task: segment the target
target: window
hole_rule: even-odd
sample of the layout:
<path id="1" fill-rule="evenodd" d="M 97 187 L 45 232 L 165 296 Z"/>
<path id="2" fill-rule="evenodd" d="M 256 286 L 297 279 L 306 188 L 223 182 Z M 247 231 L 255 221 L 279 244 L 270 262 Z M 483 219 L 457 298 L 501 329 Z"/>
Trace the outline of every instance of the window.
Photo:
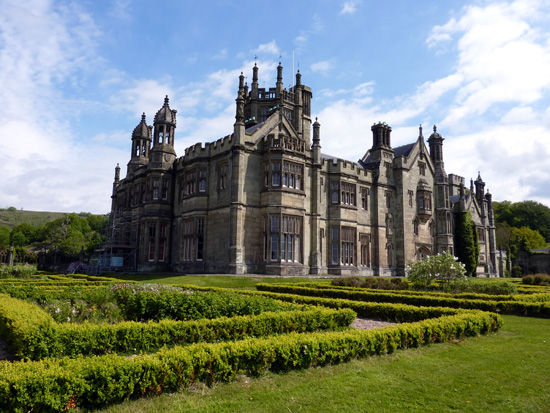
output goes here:
<path id="1" fill-rule="evenodd" d="M 419 233 L 419 222 L 418 218 L 415 218 L 413 221 L 413 229 L 414 235 L 418 235 Z"/>
<path id="2" fill-rule="evenodd" d="M 367 210 L 368 210 L 368 201 L 369 189 L 365 188 L 364 187 L 361 191 L 361 205 L 362 209 Z"/>
<path id="3" fill-rule="evenodd" d="M 301 245 L 302 217 L 283 215 L 270 215 L 270 226 L 269 247 L 267 243 L 268 234 L 264 230 L 264 249 L 265 247 L 264 257 L 267 258 L 267 249 L 269 249 L 269 257 L 270 261 L 294 262 L 302 262 Z"/>
<path id="4" fill-rule="evenodd" d="M 425 176 L 426 172 L 426 164 L 422 162 L 418 162 L 419 170 L 419 172 L 421 176 Z"/>
<path id="5" fill-rule="evenodd" d="M 201 261 L 204 259 L 205 231 L 205 219 L 201 217 L 197 218 L 186 219 L 182 223 L 182 235 L 180 249 L 180 255 L 181 261 L 189 262 L 194 261 Z"/>
<path id="6" fill-rule="evenodd" d="M 341 183 L 341 203 L 345 205 L 350 205 L 354 206 L 355 204 L 355 190 L 356 186 L 354 184 L 344 183 L 345 182 Z"/>
<path id="7" fill-rule="evenodd" d="M 185 180 L 186 184 L 185 185 L 185 195 L 192 195 L 195 193 L 196 187 L 196 171 L 193 170 L 186 174 Z"/>
<path id="8" fill-rule="evenodd" d="M 149 228 L 149 261 L 154 261 L 155 257 L 155 241 L 156 235 L 155 237 L 156 229 L 156 225 L 154 224 L 150 224 L 148 230 Z"/>
<path id="9" fill-rule="evenodd" d="M 153 182 L 153 200 L 158 200 L 159 198 L 159 181 L 158 179 L 154 179 Z"/>
<path id="10" fill-rule="evenodd" d="M 303 169 L 302 165 L 300 165 L 288 162 L 284 162 L 283 167 L 282 186 L 297 189 L 302 190 L 302 183 Z"/>
<path id="11" fill-rule="evenodd" d="M 412 190 L 409 190 L 408 193 L 408 203 L 409 207 L 413 207 L 413 198 L 414 194 Z"/>
<path id="12" fill-rule="evenodd" d="M 389 210 L 391 207 L 391 192 L 387 191 L 385 193 L 386 202 L 386 206 Z"/>
<path id="13" fill-rule="evenodd" d="M 159 242 L 158 257 L 158 261 L 159 261 L 163 262 L 165 257 L 165 247 L 167 235 L 167 224 L 161 224 L 159 230 Z"/>
<path id="14" fill-rule="evenodd" d="M 387 243 L 386 247 L 387 257 L 387 263 L 388 267 L 392 267 L 393 265 L 393 248 L 391 244 L 392 243 Z"/>
<path id="15" fill-rule="evenodd" d="M 355 238 L 356 231 L 355 228 L 349 227 L 342 227 L 341 257 L 341 261 L 342 265 L 354 265 Z"/>
<path id="16" fill-rule="evenodd" d="M 280 220 L 280 216 L 271 216 L 271 223 L 270 228 L 271 238 L 270 242 L 271 246 L 271 254 L 270 258 L 272 262 L 278 260 L 279 250 L 279 238 Z"/>
<path id="17" fill-rule="evenodd" d="M 166 144 L 170 144 L 170 132 L 168 131 L 166 131 L 165 136 L 165 140 Z"/>
<path id="18" fill-rule="evenodd" d="M 203 260 L 204 252 L 204 218 L 199 218 L 196 220 L 197 248 L 197 257 L 196 257 L 198 261 L 202 261 Z"/>
<path id="19" fill-rule="evenodd" d="M 422 212 L 429 211 L 432 209 L 431 200 L 431 193 L 429 192 L 423 191 L 419 191 L 417 192 L 418 200 L 418 209 Z"/>
<path id="20" fill-rule="evenodd" d="M 478 241 L 481 242 L 485 242 L 485 232 L 484 228 L 477 228 L 478 236 Z"/>
<path id="21" fill-rule="evenodd" d="M 182 201 L 184 197 L 185 193 L 185 182 L 184 178 L 180 178 L 178 182 L 179 196 L 179 200 Z"/>
<path id="22" fill-rule="evenodd" d="M 360 256 L 362 266 L 369 267 L 371 266 L 370 257 L 370 236 L 366 234 L 361 234 L 360 236 L 361 252 L 361 258 Z"/>
<path id="23" fill-rule="evenodd" d="M 202 193 L 206 192 L 206 182 L 207 174 L 206 169 L 200 169 L 198 173 L 198 192 L 202 192 Z"/>
<path id="24" fill-rule="evenodd" d="M 331 203 L 334 204 L 338 204 L 339 202 L 339 183 L 337 182 L 331 182 Z"/>
<path id="25" fill-rule="evenodd" d="M 159 143 L 162 144 L 164 143 L 164 136 L 163 132 L 159 132 Z"/>
<path id="26" fill-rule="evenodd" d="M 274 162 L 271 164 L 272 168 L 272 181 L 271 183 L 272 187 L 280 187 L 281 162 Z"/>
<path id="27" fill-rule="evenodd" d="M 162 182 L 162 199 L 165 200 L 168 198 L 168 185 L 169 181 L 167 179 L 163 179 Z"/>
<path id="28" fill-rule="evenodd" d="M 334 264 L 338 264 L 338 256 L 339 236 L 339 228 L 337 227 L 331 227 L 331 263 Z"/>
<path id="29" fill-rule="evenodd" d="M 223 189 L 227 188 L 227 163 L 222 163 L 218 165 L 218 189 Z"/>

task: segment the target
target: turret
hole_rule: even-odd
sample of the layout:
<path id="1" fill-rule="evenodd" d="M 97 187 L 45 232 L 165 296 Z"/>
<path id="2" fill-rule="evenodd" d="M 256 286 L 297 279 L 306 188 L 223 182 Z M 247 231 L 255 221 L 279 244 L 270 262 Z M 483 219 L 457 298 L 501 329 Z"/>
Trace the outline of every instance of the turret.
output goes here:
<path id="1" fill-rule="evenodd" d="M 321 156 L 320 133 L 320 125 L 316 117 L 314 124 L 313 122 L 313 143 L 311 149 L 312 149 L 313 161 L 314 164 L 317 165 L 321 163 Z"/>
<path id="2" fill-rule="evenodd" d="M 148 163 L 150 146 L 152 141 L 152 126 L 147 125 L 145 113 L 143 113 L 141 121 L 134 129 L 132 135 L 132 145 L 131 158 L 127 167 L 127 174 L 132 175 L 137 168 Z"/>
<path id="3" fill-rule="evenodd" d="M 172 164 L 176 157 L 176 153 L 174 147 L 174 142 L 176 123 L 176 115 L 177 111 L 170 109 L 168 95 L 165 98 L 164 104 L 155 115 L 154 121 L 154 125 L 153 145 L 150 152 L 150 161 L 156 162 L 157 167 L 159 162 L 162 162 L 163 168 Z"/>
<path id="4" fill-rule="evenodd" d="M 279 98 L 283 93 L 283 77 L 282 72 L 283 74 L 283 68 L 281 64 L 281 62 L 279 62 L 279 64 L 277 68 L 277 74 L 276 93 L 276 97 Z"/>
<path id="5" fill-rule="evenodd" d="M 475 187 L 475 193 L 476 197 L 481 205 L 484 199 L 484 193 L 485 183 L 482 179 L 480 175 L 480 172 L 478 172 L 478 176 L 476 180 L 474 181 Z"/>
<path id="6" fill-rule="evenodd" d="M 116 210 L 116 193 L 120 180 L 120 167 L 118 163 L 117 164 L 115 168 L 115 174 L 112 191 L 112 197 L 111 195 L 112 201 L 111 212 L 113 215 L 113 220 L 114 218 L 114 214 Z"/>
<path id="7" fill-rule="evenodd" d="M 239 78 L 239 84 L 238 95 L 236 101 L 236 111 L 234 127 L 234 135 L 233 140 L 234 144 L 240 145 L 244 144 L 245 134 L 244 111 L 245 102 L 244 89 L 244 76 L 241 71 Z"/>

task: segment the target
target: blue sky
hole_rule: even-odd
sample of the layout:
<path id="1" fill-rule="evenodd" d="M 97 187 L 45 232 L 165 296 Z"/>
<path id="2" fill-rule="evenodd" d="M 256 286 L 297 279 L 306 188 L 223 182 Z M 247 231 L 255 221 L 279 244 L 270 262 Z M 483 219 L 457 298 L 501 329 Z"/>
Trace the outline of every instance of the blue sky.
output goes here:
<path id="1" fill-rule="evenodd" d="M 123 177 L 130 156 L 131 133 L 145 111 L 149 124 L 169 94 L 171 107 L 178 110 L 175 151 L 181 156 L 185 148 L 198 142 L 213 141 L 232 132 L 238 76 L 242 70 L 250 83 L 254 61 L 259 65 L 260 87 L 274 87 L 277 62 L 284 66 L 284 87 L 293 85 L 293 68 L 302 72 L 302 82 L 313 89 L 312 114 L 320 119 L 322 152 L 356 162 L 372 145 L 370 125 L 381 120 L 391 124 L 393 147 L 415 141 L 421 123 L 427 139 L 434 123 L 444 138 L 445 171 L 474 179 L 480 171 L 496 201 L 532 199 L 550 205 L 550 19 L 550 0 L 484 1 L 413 1 L 334 0 L 262 2 L 258 1 L 94 1 L 0 0 L 0 208 L 11 206 L 31 210 L 108 213 L 115 165 L 120 162 Z"/>

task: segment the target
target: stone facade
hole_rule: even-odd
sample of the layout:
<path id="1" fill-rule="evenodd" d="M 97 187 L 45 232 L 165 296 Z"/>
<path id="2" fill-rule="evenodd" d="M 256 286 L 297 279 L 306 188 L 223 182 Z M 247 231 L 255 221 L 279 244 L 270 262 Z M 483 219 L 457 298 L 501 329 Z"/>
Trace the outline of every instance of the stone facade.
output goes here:
<path id="1" fill-rule="evenodd" d="M 236 104 L 236 120 L 231 134 L 212 142 L 190 146 L 179 159 L 174 150 L 176 111 L 170 108 L 168 98 L 155 116 L 153 126 L 147 125 L 145 115 L 132 134 L 132 151 L 125 178 L 120 180 L 120 166 L 116 167 L 112 198 L 113 235 L 109 248 L 139 271 L 174 271 L 184 273 L 253 273 L 290 275 L 321 274 L 344 275 L 404 275 L 406 263 L 446 250 L 453 252 L 453 213 L 469 210 L 477 227 L 481 246 L 480 271 L 495 273 L 495 235 L 490 193 L 485 193 L 481 177 L 471 184 L 470 191 L 464 189 L 464 178 L 446 174 L 443 159 L 443 137 L 434 129 L 426 146 L 422 131 L 413 143 L 395 148 L 391 146 L 391 127 L 384 123 L 372 125 L 373 145 L 359 161 L 352 162 L 321 154 L 320 123 L 311 117 L 312 90 L 301 83 L 301 73 L 296 74 L 295 85 L 287 90 L 283 86 L 282 67 L 279 63 L 275 88 L 259 88 L 258 67 L 254 66 L 250 89 L 241 73 Z"/>

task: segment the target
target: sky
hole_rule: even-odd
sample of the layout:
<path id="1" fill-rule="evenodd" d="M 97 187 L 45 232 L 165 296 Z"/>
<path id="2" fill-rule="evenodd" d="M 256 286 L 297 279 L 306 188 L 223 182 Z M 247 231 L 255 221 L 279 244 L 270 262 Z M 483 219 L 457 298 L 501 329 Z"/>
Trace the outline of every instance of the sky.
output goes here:
<path id="1" fill-rule="evenodd" d="M 91 0 L 69 1 L 45 0 L 0 0 L 0 207 L 42 211 L 109 213 L 115 165 L 120 164 L 123 178 L 130 156 L 132 131 L 145 112 L 149 125 L 168 94 L 171 108 L 178 110 L 175 148 L 178 155 L 196 142 L 210 142 L 232 133 L 239 75 L 242 71 L 250 85 L 254 63 L 258 64 L 260 87 L 275 87 L 277 62 L 282 63 L 285 89 L 293 85 L 295 71 L 300 70 L 303 83 L 313 89 L 312 114 L 320 122 L 322 153 L 357 162 L 372 145 L 371 124 L 381 121 L 392 125 L 392 147 L 415 142 L 421 124 L 427 141 L 434 124 L 444 139 L 445 172 L 475 179 L 479 173 L 496 201 L 534 200 L 550 205 L 550 0 L 483 1 L 337 0 L 282 0 L 275 2 L 240 0 L 165 0 L 161 2 L 142 0 Z"/>

